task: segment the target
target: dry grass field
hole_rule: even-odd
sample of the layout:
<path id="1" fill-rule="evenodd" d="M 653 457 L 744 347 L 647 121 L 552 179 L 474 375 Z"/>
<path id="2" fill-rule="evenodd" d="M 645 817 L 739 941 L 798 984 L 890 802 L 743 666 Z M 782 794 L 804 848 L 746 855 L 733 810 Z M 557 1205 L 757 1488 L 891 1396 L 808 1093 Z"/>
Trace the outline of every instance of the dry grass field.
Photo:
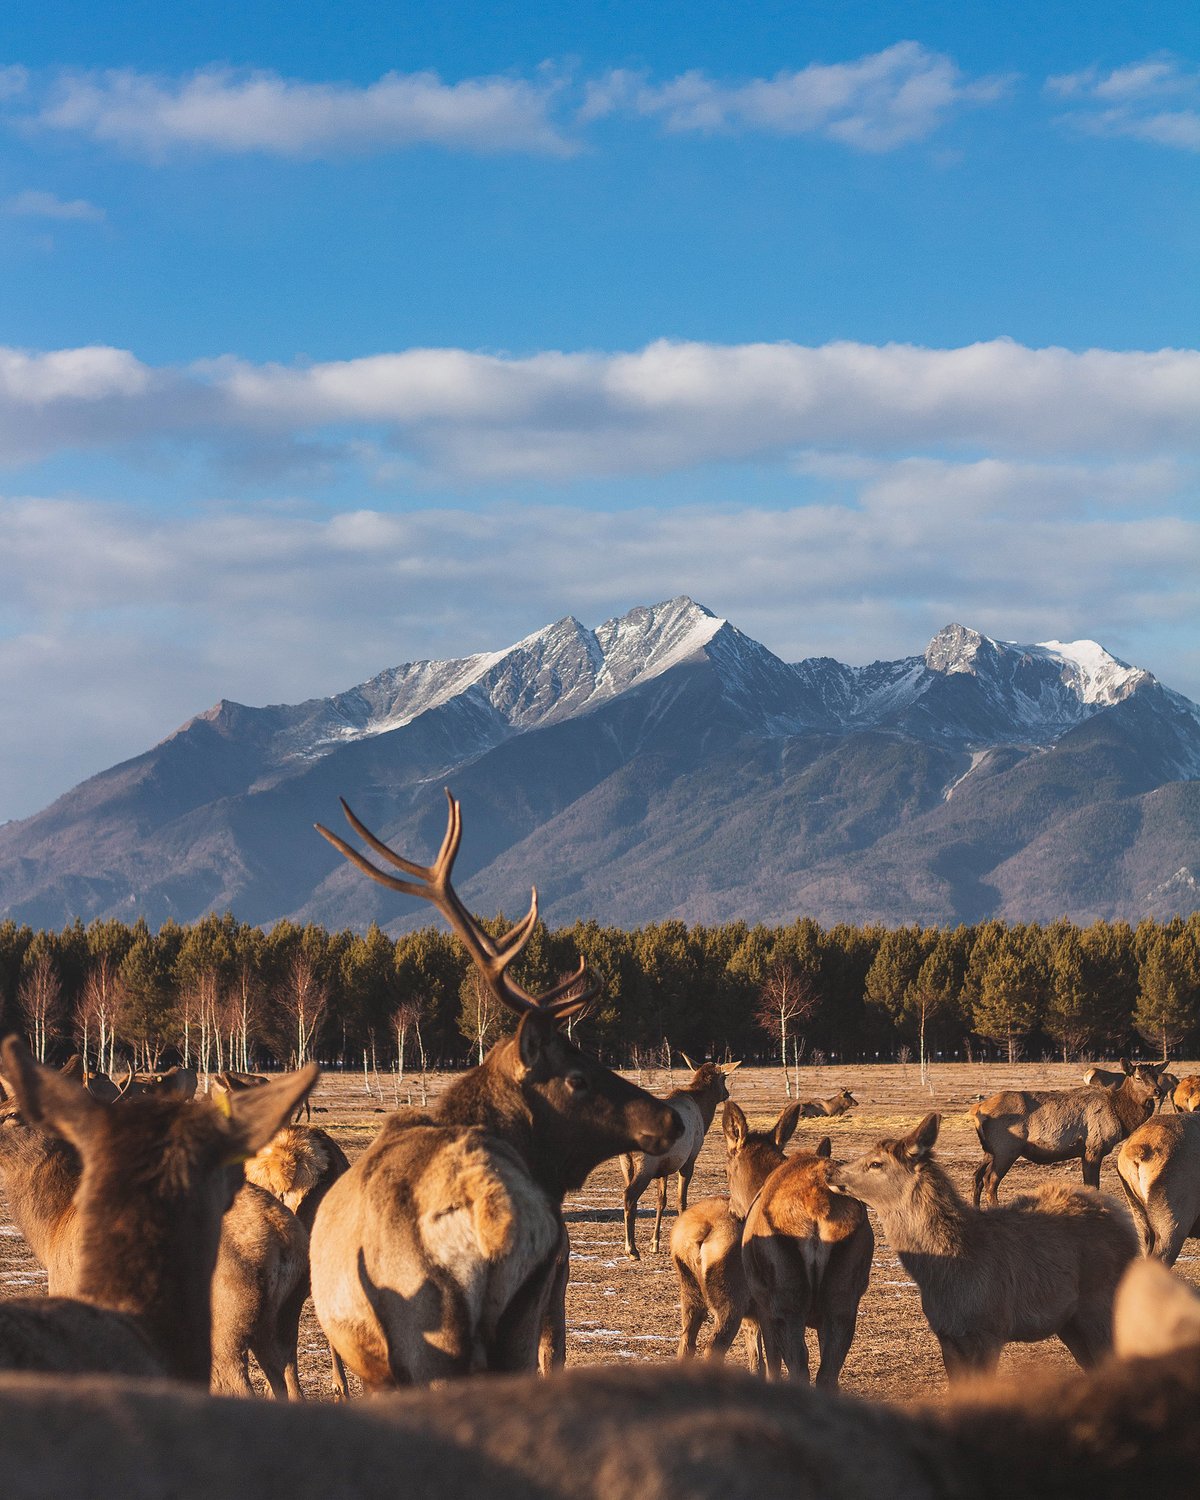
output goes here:
<path id="1" fill-rule="evenodd" d="M 644 1258 L 636 1264 L 624 1256 L 619 1168 L 610 1162 L 564 1205 L 572 1239 L 571 1281 L 567 1298 L 570 1364 L 672 1359 L 678 1335 L 678 1288 L 666 1244 L 674 1214 L 675 1187 L 672 1183 L 661 1255 L 649 1254 L 654 1187 L 643 1198 L 637 1234 Z M 860 1108 L 836 1120 L 802 1120 L 795 1141 L 811 1144 L 829 1133 L 835 1158 L 848 1161 L 879 1139 L 904 1133 L 932 1108 L 944 1115 L 938 1154 L 965 1193 L 980 1154 L 966 1111 L 975 1098 L 1008 1087 L 1068 1087 L 1081 1081 L 1077 1066 L 1031 1064 L 954 1065 L 935 1064 L 923 1089 L 916 1064 L 802 1069 L 801 1096 L 829 1095 L 845 1084 L 860 1101 Z M 881 1235 L 877 1239 L 871 1283 L 861 1305 L 857 1336 L 844 1369 L 843 1388 L 882 1399 L 937 1392 L 945 1387 L 939 1350 L 922 1316 L 917 1293 Z M 398 1090 L 390 1076 L 381 1079 L 381 1092 L 367 1092 L 362 1074 L 324 1075 L 314 1096 L 314 1122 L 331 1131 L 353 1160 L 376 1133 L 383 1113 L 399 1104 L 421 1104 L 420 1083 L 408 1079 Z M 0 1196 L 0 1283 L 6 1296 L 28 1295 L 45 1287 L 45 1277 L 10 1220 Z M 732 1078 L 732 1092 L 755 1124 L 773 1119 L 787 1102 L 779 1069 L 740 1069 Z M 301 1371 L 306 1393 L 315 1398 L 329 1394 L 328 1356 L 310 1307 L 303 1325 Z M 692 1200 L 725 1191 L 724 1150 L 718 1120 L 709 1134 L 692 1185 Z M 1058 1343 L 1009 1347 L 1001 1370 L 1072 1364 Z M 1054 1171 L 1079 1181 L 1078 1162 L 1051 1169 L 1019 1163 L 1001 1187 L 1002 1198 L 1041 1181 Z M 659 1094 L 686 1081 L 687 1072 L 645 1072 L 640 1081 Z M 1200 1257 L 1191 1241 L 1177 1269 L 1200 1285 Z M 1121 1197 L 1111 1158 L 1105 1164 L 1101 1187 Z M 427 1081 L 428 1101 L 433 1103 L 447 1078 L 432 1074 Z M 735 1362 L 743 1361 L 740 1339 L 732 1355 Z M 1198 1070 L 1179 1063 L 1176 1072 Z"/>

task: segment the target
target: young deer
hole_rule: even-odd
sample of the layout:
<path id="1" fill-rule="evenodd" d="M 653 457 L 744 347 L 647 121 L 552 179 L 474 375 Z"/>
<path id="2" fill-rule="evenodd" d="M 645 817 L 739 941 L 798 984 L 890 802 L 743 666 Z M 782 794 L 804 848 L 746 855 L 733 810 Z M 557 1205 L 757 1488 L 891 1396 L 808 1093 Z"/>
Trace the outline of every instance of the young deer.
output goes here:
<path id="1" fill-rule="evenodd" d="M 685 1059 L 694 1074 L 687 1084 L 667 1095 L 664 1101 L 680 1118 L 683 1128 L 680 1136 L 664 1155 L 622 1154 L 621 1164 L 624 1186 L 625 1252 L 635 1260 L 640 1258 L 636 1245 L 635 1222 L 638 1203 L 647 1186 L 656 1179 L 659 1185 L 657 1209 L 651 1247 L 653 1253 L 659 1253 L 662 1221 L 666 1204 L 668 1179 L 672 1173 L 678 1173 L 678 1202 L 680 1215 L 686 1210 L 688 1190 L 698 1156 L 718 1105 L 729 1098 L 728 1076 L 740 1066 L 738 1062 L 723 1064 L 707 1062 L 697 1066 Z"/>
<path id="2" fill-rule="evenodd" d="M 970 1111 L 985 1158 L 975 1173 L 974 1202 L 977 1208 L 985 1191 L 989 1205 L 998 1203 L 998 1186 L 1014 1163 L 1021 1157 L 1044 1164 L 1080 1157 L 1084 1184 L 1098 1188 L 1102 1158 L 1152 1114 L 1164 1065 L 1122 1063 L 1126 1073 L 1119 1087 L 1086 1086 L 1063 1091 L 1003 1091 L 972 1105 Z"/>
<path id="3" fill-rule="evenodd" d="M 1138 1248 L 1132 1224 L 1120 1205 L 1090 1189 L 1051 1183 L 987 1212 L 966 1205 L 932 1154 L 941 1119 L 932 1112 L 905 1138 L 884 1141 L 857 1162 L 833 1168 L 829 1181 L 833 1191 L 852 1195 L 877 1212 L 889 1241 L 919 1289 L 924 1313 L 940 1345 L 949 1378 L 993 1369 L 1005 1344 L 1059 1337 L 1081 1366 L 1092 1366 L 1110 1349 L 1112 1300 L 1116 1285 Z"/>
<path id="4" fill-rule="evenodd" d="M 709 1316 L 716 1325 L 706 1352 L 706 1358 L 722 1361 L 744 1323 L 747 1331 L 747 1345 L 752 1369 L 762 1368 L 758 1316 L 752 1304 L 743 1264 L 742 1239 L 746 1211 L 768 1176 L 784 1161 L 783 1148 L 796 1128 L 801 1106 L 796 1102 L 784 1110 L 769 1131 L 749 1132 L 741 1109 L 728 1103 L 722 1117 L 732 1198 L 710 1197 L 688 1207 L 677 1219 L 670 1238 L 670 1251 L 680 1285 L 681 1333 L 678 1358 L 695 1356 L 698 1334 Z M 735 1178 L 737 1211 L 733 1198 Z"/>
<path id="5" fill-rule="evenodd" d="M 80 1085 L 37 1063 L 22 1043 L 10 1036 L 0 1047 L 4 1074 L 26 1123 L 61 1137 L 78 1155 L 80 1165 L 70 1252 L 55 1247 L 47 1262 L 53 1274 L 70 1274 L 75 1295 L 0 1303 L 0 1368 L 167 1374 L 208 1385 L 212 1363 L 211 1288 L 224 1215 L 241 1183 L 241 1160 L 266 1142 L 316 1080 L 316 1066 L 280 1078 L 270 1089 L 223 1113 L 214 1107 L 170 1099 L 132 1098 L 116 1109 L 97 1103 Z"/>
<path id="6" fill-rule="evenodd" d="M 527 1369 L 541 1365 L 562 1364 L 565 1351 L 565 1298 L 569 1245 L 560 1210 L 565 1193 L 579 1187 L 597 1164 L 625 1151 L 665 1154 L 681 1132 L 675 1111 L 580 1052 L 558 1027 L 588 1006 L 599 987 L 584 984 L 585 968 L 539 996 L 524 990 L 507 971 L 537 926 L 536 890 L 525 918 L 494 940 L 464 906 L 450 882 L 462 830 L 460 805 L 447 793 L 449 825 L 435 864 L 424 868 L 393 852 L 342 805 L 352 827 L 376 853 L 403 872 L 405 879 L 385 873 L 330 831 L 317 827 L 354 864 L 387 887 L 431 902 L 451 924 L 495 998 L 521 1017 L 515 1035 L 496 1044 L 481 1064 L 455 1079 L 430 1115 L 393 1114 L 367 1152 L 330 1189 L 314 1223 L 312 1258 L 313 1302 L 331 1345 L 368 1386 L 420 1382 L 477 1369 Z"/>
<path id="7" fill-rule="evenodd" d="M 783 1113 L 772 1132 L 750 1132 L 743 1112 L 731 1102 L 724 1111 L 731 1212 L 745 1217 L 741 1256 L 749 1294 L 761 1331 L 767 1374 L 778 1379 L 785 1364 L 792 1379 L 808 1381 L 810 1368 L 805 1329 L 816 1329 L 820 1358 L 816 1384 L 835 1389 L 854 1336 L 859 1303 L 869 1281 L 874 1236 L 862 1207 L 831 1191 L 830 1139 L 824 1136 L 814 1151 L 800 1150 L 784 1161 L 781 1147 L 795 1125 L 791 1109 Z"/>

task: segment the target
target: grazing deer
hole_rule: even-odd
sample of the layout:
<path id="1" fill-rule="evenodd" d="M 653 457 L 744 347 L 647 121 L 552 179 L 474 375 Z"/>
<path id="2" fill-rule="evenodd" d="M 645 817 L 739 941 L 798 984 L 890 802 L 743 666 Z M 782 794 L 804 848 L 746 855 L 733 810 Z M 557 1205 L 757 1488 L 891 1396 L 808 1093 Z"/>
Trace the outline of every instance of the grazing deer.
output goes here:
<path id="1" fill-rule="evenodd" d="M 492 939 L 455 893 L 450 880 L 463 829 L 459 804 L 447 793 L 449 825 L 435 864 L 424 868 L 393 852 L 342 805 L 352 827 L 375 852 L 405 874 L 391 876 L 331 832 L 318 830 L 361 870 L 389 888 L 430 901 L 452 926 L 495 999 L 521 1017 L 514 1036 L 498 1042 L 481 1063 L 453 1081 L 430 1116 L 399 1112 L 391 1117 L 366 1153 L 331 1187 L 315 1219 L 312 1248 L 313 1303 L 331 1345 L 368 1386 L 424 1381 L 473 1370 L 533 1368 L 558 1364 L 565 1357 L 565 1299 L 569 1244 L 561 1214 L 562 1201 L 599 1163 L 625 1151 L 665 1154 L 682 1130 L 675 1111 L 579 1051 L 558 1028 L 589 1005 L 599 987 L 584 984 L 585 968 L 541 995 L 530 994 L 507 973 L 537 925 L 536 889 L 527 915 L 499 939 Z"/>
<path id="2" fill-rule="evenodd" d="M 239 1189 L 223 1219 L 212 1287 L 212 1389 L 229 1394 L 253 1395 L 248 1369 L 248 1355 L 253 1352 L 273 1395 L 298 1397 L 297 1344 L 299 1317 L 308 1286 L 308 1235 L 290 1212 L 259 1188 L 247 1183 Z M 79 1233 L 74 1197 L 80 1178 L 80 1159 L 72 1145 L 27 1124 L 12 1101 L 0 1104 L 0 1164 L 13 1217 L 35 1257 L 47 1270 L 49 1295 L 71 1297 L 78 1291 Z"/>
<path id="3" fill-rule="evenodd" d="M 1189 1112 L 1153 1118 L 1134 1131 L 1118 1150 L 1116 1161 L 1118 1174 L 1147 1255 L 1155 1255 L 1167 1265 L 1174 1265 L 1187 1238 L 1200 1233 L 1200 1118 Z"/>
<path id="4" fill-rule="evenodd" d="M 1041 1165 L 1080 1157 L 1083 1180 L 1086 1186 L 1099 1187 L 1102 1158 L 1152 1114 L 1163 1065 L 1138 1064 L 1129 1066 L 1119 1086 L 1109 1088 L 1088 1086 L 1058 1091 L 1001 1091 L 971 1106 L 970 1112 L 985 1158 L 975 1173 L 974 1202 L 978 1208 L 985 1189 L 989 1205 L 997 1204 L 999 1183 L 1021 1156 Z"/>
<path id="5" fill-rule="evenodd" d="M 130 1098 L 119 1110 L 101 1105 L 76 1083 L 37 1063 L 15 1036 L 0 1045 L 5 1078 L 26 1124 L 63 1138 L 80 1162 L 73 1228 L 65 1230 L 63 1213 L 50 1223 L 46 1244 L 65 1232 L 75 1240 L 70 1251 L 54 1243 L 46 1262 L 53 1276 L 70 1275 L 74 1296 L 0 1303 L 0 1368 L 167 1374 L 208 1385 L 212 1366 L 211 1289 L 224 1216 L 241 1182 L 241 1160 L 265 1142 L 315 1081 L 316 1067 L 281 1077 L 271 1089 L 224 1111 L 173 1099 Z"/>
<path id="6" fill-rule="evenodd" d="M 837 1117 L 857 1106 L 859 1103 L 848 1089 L 844 1088 L 834 1095 L 824 1098 L 815 1098 L 803 1102 L 801 1113 L 802 1118 Z"/>
<path id="7" fill-rule="evenodd" d="M 796 1102 L 785 1109 L 769 1131 L 749 1132 L 741 1109 L 727 1103 L 723 1118 L 731 1196 L 708 1198 L 688 1207 L 677 1219 L 670 1238 L 670 1251 L 680 1285 L 681 1333 L 678 1358 L 695 1356 L 698 1334 L 709 1316 L 716 1325 L 705 1355 L 712 1360 L 723 1360 L 743 1323 L 746 1327 L 751 1368 L 761 1369 L 761 1342 L 756 1311 L 752 1306 L 742 1258 L 742 1238 L 746 1212 L 768 1176 L 785 1160 L 783 1149 L 796 1128 L 801 1106 Z"/>
<path id="8" fill-rule="evenodd" d="M 816 1329 L 820 1358 L 816 1384 L 835 1389 L 854 1335 L 859 1304 L 868 1282 L 875 1239 L 862 1206 L 830 1190 L 830 1139 L 824 1136 L 814 1151 L 801 1150 L 784 1160 L 782 1146 L 794 1129 L 801 1105 L 785 1110 L 770 1132 L 750 1132 L 743 1111 L 731 1101 L 724 1111 L 731 1212 L 745 1216 L 741 1257 L 750 1298 L 760 1328 L 767 1374 L 778 1379 L 785 1364 L 792 1379 L 807 1382 L 810 1368 L 805 1329 Z"/>
<path id="9" fill-rule="evenodd" d="M 932 1112 L 905 1138 L 884 1141 L 855 1163 L 833 1168 L 829 1181 L 834 1191 L 853 1195 L 878 1213 L 889 1242 L 919 1290 L 924 1313 L 940 1345 L 949 1378 L 993 1370 L 1005 1343 L 1059 1338 L 1082 1367 L 1090 1366 L 1110 1350 L 1112 1301 L 1116 1285 L 1137 1250 L 1136 1234 L 1123 1208 L 1093 1190 L 1052 1183 L 986 1212 L 967 1205 L 932 1155 L 941 1117 Z"/>
<path id="10" fill-rule="evenodd" d="M 1178 1081 L 1172 1091 L 1172 1102 L 1176 1111 L 1186 1113 L 1192 1113 L 1200 1110 L 1200 1075 L 1190 1075 Z"/>
<path id="11" fill-rule="evenodd" d="M 668 1178 L 673 1172 L 678 1174 L 678 1210 L 681 1215 L 687 1207 L 687 1194 L 698 1156 L 718 1105 L 729 1098 L 728 1077 L 741 1063 L 719 1064 L 708 1062 L 696 1066 L 684 1055 L 684 1059 L 694 1074 L 686 1085 L 669 1093 L 664 1102 L 676 1112 L 682 1123 L 682 1133 L 664 1155 L 624 1154 L 620 1158 L 624 1182 L 625 1250 L 632 1259 L 640 1259 L 636 1245 L 635 1222 L 637 1206 L 647 1186 L 656 1179 L 660 1185 L 651 1248 L 656 1255 L 660 1249 L 661 1226 L 666 1204 Z"/>
<path id="12" fill-rule="evenodd" d="M 349 1169 L 349 1161 L 341 1148 L 325 1130 L 289 1123 L 245 1165 L 246 1179 L 274 1197 L 296 1216 L 307 1235 L 311 1234 L 317 1210 L 332 1184 Z M 334 1391 L 339 1398 L 348 1398 L 349 1391 L 344 1364 L 332 1346 L 330 1350 Z M 308 1246 L 306 1239 L 305 1289 L 308 1290 L 307 1258 Z"/>
<path id="13" fill-rule="evenodd" d="M 198 1500 L 255 1490 L 290 1500 L 394 1500 L 399 1489 L 434 1500 L 486 1495 L 491 1500 L 640 1500 L 650 1496 L 769 1500 L 1006 1500 L 1048 1495 L 1057 1500 L 1127 1500 L 1130 1495 L 1184 1494 L 1200 1464 L 1200 1300 L 1158 1263 L 1139 1260 L 1121 1284 L 1114 1313 L 1117 1357 L 1094 1371 L 980 1383 L 927 1406 L 873 1403 L 786 1383 L 765 1386 L 741 1373 L 708 1365 L 595 1367 L 571 1370 L 548 1382 L 529 1378 L 461 1385 L 341 1408 L 225 1402 L 161 1382 L 0 1376 L 0 1464 L 7 1500 L 34 1500 L 80 1488 L 80 1469 L 103 1476 L 91 1489 L 127 1500 Z"/>

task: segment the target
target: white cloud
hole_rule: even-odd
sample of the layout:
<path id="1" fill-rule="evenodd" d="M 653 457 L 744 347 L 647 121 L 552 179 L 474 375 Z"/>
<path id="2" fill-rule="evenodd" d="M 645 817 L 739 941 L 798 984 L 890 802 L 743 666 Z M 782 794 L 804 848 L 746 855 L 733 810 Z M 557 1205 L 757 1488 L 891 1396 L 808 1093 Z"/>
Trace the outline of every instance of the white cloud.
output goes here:
<path id="1" fill-rule="evenodd" d="M 1046 91 L 1072 106 L 1059 121 L 1092 135 L 1131 138 L 1178 149 L 1200 151 L 1200 73 L 1170 55 L 1160 55 L 1107 71 L 1096 68 L 1048 78 Z"/>
<path id="2" fill-rule="evenodd" d="M 43 218 L 64 221 L 102 222 L 106 216 L 103 209 L 84 199 L 63 200 L 51 192 L 31 189 L 23 191 L 6 200 L 2 206 L 4 212 L 11 216 Z"/>
<path id="3" fill-rule="evenodd" d="M 861 151 L 884 152 L 929 137 L 956 107 L 993 102 L 1008 92 L 1007 79 L 966 80 L 952 59 L 910 40 L 852 61 L 832 64 L 813 63 L 802 69 L 736 84 L 717 80 L 700 71 L 691 71 L 665 83 L 653 84 L 646 75 L 617 69 L 589 85 L 581 119 L 590 120 L 616 113 L 658 117 L 669 132 L 758 131 L 782 135 L 820 134 Z"/>
<path id="4" fill-rule="evenodd" d="M 493 650 L 568 612 L 592 624 L 634 605 L 689 592 L 789 660 L 820 653 L 858 662 L 920 650 L 934 630 L 954 619 L 1018 641 L 1091 636 L 1185 692 L 1200 697 L 1192 644 L 1200 627 L 1200 531 L 1193 473 L 1162 462 L 1105 465 L 903 460 L 805 455 L 797 481 L 810 503 L 775 509 L 740 504 L 618 509 L 504 504 L 479 512 L 445 507 L 401 514 L 363 508 L 326 516 L 294 507 L 213 509 L 179 517 L 105 504 L 37 498 L 0 500 L 0 695 L 18 709 L 0 722 L 0 817 L 31 811 L 83 776 L 140 751 L 221 696 L 252 703 L 295 701 L 347 687 L 399 661 Z"/>
<path id="5" fill-rule="evenodd" d="M 15 462 L 66 449 L 168 439 L 231 453 L 250 471 L 327 469 L 383 447 L 433 478 L 492 483 L 664 472 L 723 462 L 784 462 L 794 450 L 814 447 L 894 454 L 942 450 L 1019 458 L 1195 452 L 1200 434 L 1200 351 L 1127 352 L 1032 349 L 1003 339 L 952 349 L 839 342 L 813 348 L 785 343 L 729 346 L 658 341 L 638 351 L 605 354 L 545 352 L 519 358 L 451 349 L 421 349 L 307 366 L 257 365 L 231 357 L 180 368 L 147 366 L 126 351 L 88 348 L 42 353 L 0 349 L 0 459 Z"/>
<path id="6" fill-rule="evenodd" d="M 290 80 L 271 72 L 210 67 L 181 78 L 156 77 L 128 70 L 61 75 L 31 121 L 42 128 L 81 133 L 123 149 L 158 156 L 179 147 L 232 153 L 259 152 L 304 158 L 390 150 L 424 144 L 476 151 L 523 151 L 563 154 L 573 149 L 549 118 L 557 87 L 555 80 L 484 77 L 446 83 L 435 73 L 387 74 L 368 85 Z"/>

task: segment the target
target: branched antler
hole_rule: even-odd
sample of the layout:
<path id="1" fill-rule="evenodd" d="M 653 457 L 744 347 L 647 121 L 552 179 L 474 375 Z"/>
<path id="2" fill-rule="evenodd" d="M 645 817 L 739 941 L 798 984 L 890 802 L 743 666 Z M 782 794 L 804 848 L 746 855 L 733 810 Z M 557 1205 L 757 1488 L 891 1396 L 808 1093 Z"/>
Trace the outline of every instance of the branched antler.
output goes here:
<path id="1" fill-rule="evenodd" d="M 462 834 L 461 804 L 445 789 L 449 808 L 447 831 L 433 866 L 423 866 L 405 859 L 373 834 L 352 811 L 344 799 L 340 799 L 345 816 L 352 827 L 375 852 L 410 878 L 404 879 L 387 873 L 323 825 L 315 824 L 316 830 L 364 873 L 391 889 L 429 901 L 441 912 L 459 937 L 496 998 L 508 1008 L 519 1013 L 535 1010 L 551 1016 L 555 1021 L 564 1021 L 584 1010 L 600 992 L 598 981 L 585 982 L 586 964 L 581 958 L 579 970 L 537 996 L 528 992 L 507 973 L 508 966 L 522 952 L 538 922 L 537 888 L 533 889 L 528 913 L 503 935 L 493 940 L 462 902 L 450 881 Z"/>

